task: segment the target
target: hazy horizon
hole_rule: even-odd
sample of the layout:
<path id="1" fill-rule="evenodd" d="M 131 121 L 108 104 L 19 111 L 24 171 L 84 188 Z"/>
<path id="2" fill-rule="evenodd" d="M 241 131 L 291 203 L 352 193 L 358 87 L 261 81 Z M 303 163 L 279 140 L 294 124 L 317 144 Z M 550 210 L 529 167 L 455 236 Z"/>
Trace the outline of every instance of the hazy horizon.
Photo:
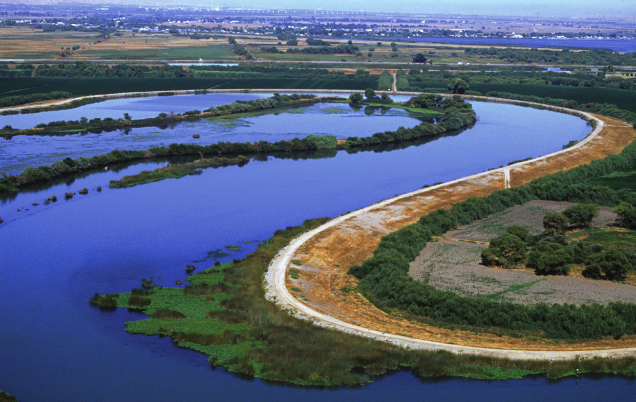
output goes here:
<path id="1" fill-rule="evenodd" d="M 618 18 L 636 22 L 636 11 L 630 1 L 622 0 L 607 0 L 600 2 L 593 0 L 535 0 L 531 1 L 491 0 L 456 0 L 451 3 L 416 0 L 399 0 L 395 2 L 384 2 L 372 0 L 351 0 L 344 2 L 337 0 L 323 0 L 318 3 L 307 0 L 250 0 L 246 1 L 160 0 L 137 0 L 113 2 L 106 2 L 102 0 L 27 0 L 20 3 L 29 5 L 40 4 L 87 4 L 157 6 L 182 6 L 256 8 L 307 9 L 343 11 L 386 12 L 424 14 L 499 16 L 578 18 Z"/>

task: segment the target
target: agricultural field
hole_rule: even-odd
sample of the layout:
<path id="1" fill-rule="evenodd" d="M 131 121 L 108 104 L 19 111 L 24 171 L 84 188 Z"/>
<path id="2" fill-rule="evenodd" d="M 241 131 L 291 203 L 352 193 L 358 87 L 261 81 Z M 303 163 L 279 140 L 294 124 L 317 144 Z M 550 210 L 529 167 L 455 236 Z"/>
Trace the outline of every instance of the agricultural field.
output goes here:
<path id="1" fill-rule="evenodd" d="M 532 201 L 523 205 L 515 207 L 447 233 L 438 242 L 429 242 L 411 266 L 409 274 L 415 279 L 425 282 L 437 289 L 450 291 L 465 296 L 475 296 L 530 305 L 539 303 L 558 304 L 568 303 L 581 304 L 596 302 L 604 304 L 614 301 L 636 302 L 636 277 L 632 272 L 624 284 L 582 278 L 580 267 L 574 267 L 569 276 L 562 277 L 550 276 L 538 276 L 531 270 L 494 268 L 481 265 L 481 251 L 487 247 L 488 240 L 504 233 L 506 227 L 513 225 L 521 225 L 529 229 L 532 234 L 542 233 L 542 219 L 546 212 L 561 212 L 573 204 L 564 202 L 542 201 Z M 600 214 L 593 222 L 594 228 L 582 231 L 577 231 L 568 235 L 568 240 L 582 241 L 601 244 L 605 247 L 618 247 L 622 250 L 633 252 L 636 244 L 636 233 L 618 228 L 606 227 L 615 221 L 616 215 L 608 208 L 602 208 Z"/>
<path id="2" fill-rule="evenodd" d="M 68 58 L 81 60 L 100 59 L 175 60 L 244 61 L 244 58 L 233 53 L 226 34 L 213 36 L 209 39 L 191 39 L 186 35 L 175 35 L 164 33 L 149 33 L 122 31 L 103 39 L 101 33 L 93 32 L 61 31 L 50 32 L 24 27 L 7 27 L 0 30 L 0 58 L 43 59 L 61 59 Z M 475 64 L 497 63 L 497 59 L 481 58 L 463 52 L 466 45 L 397 42 L 397 52 L 393 51 L 389 41 L 383 41 L 379 47 L 376 41 L 354 41 L 353 44 L 359 47 L 362 55 L 357 57 L 351 54 L 290 54 L 284 53 L 289 47 L 286 43 L 273 36 L 240 35 L 235 37 L 238 43 L 246 47 L 257 61 L 282 62 L 342 62 L 411 63 L 414 54 L 423 53 L 435 64 L 444 63 L 455 64 L 460 61 Z M 282 53 L 267 53 L 260 50 L 263 46 L 267 47 L 276 46 Z M 346 44 L 348 40 L 336 39 L 328 39 L 332 46 Z M 299 37 L 297 49 L 308 46 L 305 38 Z M 63 57 L 60 56 L 60 50 L 80 46 Z"/>
<path id="3" fill-rule="evenodd" d="M 12 58 L 31 59 L 51 59 L 58 58 L 63 47 L 64 48 L 78 46 L 82 49 L 90 49 L 101 36 L 98 32 L 82 32 L 66 31 L 44 32 L 41 30 L 33 29 L 26 27 L 0 28 L 0 59 Z"/>
<path id="4" fill-rule="evenodd" d="M 204 89 L 214 87 L 229 80 L 214 78 L 188 79 L 180 78 L 109 78 L 105 77 L 95 78 L 61 78 L 36 77 L 32 78 L 0 78 L 2 85 L 1 97 L 60 91 L 65 91 L 71 93 L 73 97 L 90 95 L 127 92 L 167 90 L 181 90 Z"/>
<path id="5" fill-rule="evenodd" d="M 71 56 L 75 59 L 132 59 L 155 60 L 197 60 L 202 59 L 206 60 L 235 61 L 243 59 L 232 52 L 232 48 L 225 37 L 219 37 L 215 39 L 207 39 L 193 40 L 186 36 L 178 36 L 162 33 L 154 33 L 148 34 L 142 33 L 118 32 L 122 35 L 112 35 L 110 39 L 86 49 L 79 50 Z"/>

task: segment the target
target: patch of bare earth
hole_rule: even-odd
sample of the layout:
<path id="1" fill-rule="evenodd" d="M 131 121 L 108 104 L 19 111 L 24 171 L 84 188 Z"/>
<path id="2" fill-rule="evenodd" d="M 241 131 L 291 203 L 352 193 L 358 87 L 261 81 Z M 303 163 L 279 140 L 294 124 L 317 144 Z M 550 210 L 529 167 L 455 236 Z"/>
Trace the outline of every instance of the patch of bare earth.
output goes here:
<path id="1" fill-rule="evenodd" d="M 611 302 L 620 301 L 636 303 L 636 287 L 626 284 L 620 284 L 606 281 L 586 279 L 581 275 L 571 276 L 537 276 L 530 270 L 494 268 L 480 265 L 480 253 L 487 245 L 455 240 L 443 240 L 436 242 L 429 242 L 410 267 L 409 275 L 415 279 L 422 281 L 440 290 L 450 291 L 465 296 L 480 296 L 498 300 L 530 305 L 540 303 L 555 304 L 582 304 L 594 302 L 605 304 Z"/>
<path id="2" fill-rule="evenodd" d="M 438 208 L 447 208 L 472 196 L 482 197 L 504 187 L 504 176 L 500 171 L 475 178 L 469 178 L 394 201 L 390 205 L 366 211 L 316 235 L 303 244 L 293 258 L 301 261 L 303 266 L 295 267 L 300 270 L 299 281 L 288 280 L 287 285 L 299 287 L 305 304 L 317 311 L 331 315 L 343 321 L 377 331 L 450 344 L 514 350 L 554 350 L 565 351 L 636 347 L 636 336 L 626 336 L 619 340 L 607 339 L 564 344 L 548 340 L 533 341 L 526 339 L 503 337 L 487 333 L 478 333 L 438 328 L 405 319 L 398 314 L 388 314 L 376 308 L 358 293 L 347 290 L 357 287 L 357 280 L 346 272 L 352 265 L 361 263 L 372 255 L 380 240 L 381 236 L 415 222 L 422 216 Z M 620 120 L 597 116 L 608 124 L 594 140 L 569 152 L 521 166 L 510 166 L 511 186 L 520 186 L 537 177 L 572 168 L 620 151 L 634 139 L 636 132 Z"/>

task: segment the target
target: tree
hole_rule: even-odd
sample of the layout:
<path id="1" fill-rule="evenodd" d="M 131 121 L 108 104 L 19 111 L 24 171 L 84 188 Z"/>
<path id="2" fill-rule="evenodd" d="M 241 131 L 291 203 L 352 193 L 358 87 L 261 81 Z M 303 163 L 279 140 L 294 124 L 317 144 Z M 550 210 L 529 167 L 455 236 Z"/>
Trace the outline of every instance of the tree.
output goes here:
<path id="1" fill-rule="evenodd" d="M 130 113 L 124 113 L 124 119 L 128 121 L 132 120 L 132 117 L 128 114 Z"/>
<path id="2" fill-rule="evenodd" d="M 623 252 L 616 250 L 610 250 L 603 252 L 591 255 L 585 265 L 586 267 L 583 273 L 584 276 L 595 279 L 600 279 L 620 281 L 624 280 L 628 271 L 632 269 L 632 268 Z"/>
<path id="3" fill-rule="evenodd" d="M 528 229 L 522 226 L 518 225 L 513 225 L 506 228 L 506 233 L 516 236 L 521 240 L 525 242 L 527 241 L 529 234 L 529 233 Z"/>
<path id="4" fill-rule="evenodd" d="M 527 249 L 525 242 L 515 235 L 508 233 L 506 233 L 501 236 L 495 238 L 490 241 L 489 247 L 482 252 L 482 262 L 486 265 L 498 265 L 507 267 L 511 267 L 522 261 L 525 256 Z"/>
<path id="5" fill-rule="evenodd" d="M 353 104 L 358 104 L 363 101 L 363 96 L 359 93 L 354 93 L 349 96 L 349 102 Z"/>
<path id="6" fill-rule="evenodd" d="M 417 53 L 413 58 L 413 63 L 426 63 L 427 61 L 427 59 L 424 54 L 420 53 Z"/>
<path id="7" fill-rule="evenodd" d="M 366 98 L 370 100 L 371 99 L 375 97 L 376 95 L 375 91 L 371 88 L 368 88 L 365 90 L 365 94 Z"/>
<path id="8" fill-rule="evenodd" d="M 568 218 L 564 215 L 560 213 L 546 213 L 543 220 L 544 234 L 550 236 L 560 235 L 564 234 L 569 224 Z"/>
<path id="9" fill-rule="evenodd" d="M 448 84 L 448 90 L 453 93 L 456 94 L 461 94 L 465 93 L 465 91 L 469 89 L 469 86 L 467 82 L 460 78 L 457 78 L 453 80 Z"/>
<path id="10" fill-rule="evenodd" d="M 541 254 L 536 263 L 535 273 L 542 275 L 567 275 L 570 270 L 569 264 L 572 256 L 568 253 L 568 249 L 561 247 L 551 252 L 549 251 Z"/>
<path id="11" fill-rule="evenodd" d="M 636 208 L 632 205 L 626 202 L 622 202 L 612 210 L 619 215 L 619 226 L 624 227 L 630 229 L 636 229 Z"/>
<path id="12" fill-rule="evenodd" d="M 598 205 L 594 204 L 577 204 L 566 209 L 563 213 L 569 221 L 570 225 L 577 227 L 589 228 L 592 221 L 594 217 L 598 215 L 600 209 Z"/>

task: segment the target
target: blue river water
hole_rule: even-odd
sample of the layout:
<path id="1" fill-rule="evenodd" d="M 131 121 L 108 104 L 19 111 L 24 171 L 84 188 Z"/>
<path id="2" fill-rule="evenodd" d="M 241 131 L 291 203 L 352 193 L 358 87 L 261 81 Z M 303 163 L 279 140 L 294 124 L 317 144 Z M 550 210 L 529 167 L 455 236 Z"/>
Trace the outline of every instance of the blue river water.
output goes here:
<path id="1" fill-rule="evenodd" d="M 342 139 L 354 135 L 366 137 L 378 132 L 392 131 L 401 126 L 411 128 L 422 122 L 405 110 L 369 107 L 353 109 L 347 104 L 321 103 L 307 107 L 282 108 L 273 113 L 243 117 L 228 117 L 204 119 L 161 127 L 138 127 L 122 130 L 56 135 L 20 135 L 9 138 L 0 138 L 0 165 L 7 173 L 16 174 L 30 166 L 48 165 L 66 157 L 92 156 L 109 152 L 114 149 L 143 150 L 156 146 L 167 146 L 173 143 L 193 143 L 204 145 L 220 142 L 257 142 L 262 140 L 272 142 L 302 138 L 312 135 L 330 134 Z M 161 97 L 151 104 L 139 102 L 130 103 L 126 106 L 132 115 L 147 113 L 150 108 L 172 108 L 173 102 L 178 105 L 179 99 L 168 102 Z M 189 96 L 205 105 L 210 103 L 208 98 Z M 212 95 L 213 103 L 223 102 Z M 420 114 L 420 119 L 433 118 Z M 184 100 L 193 101 L 187 96 L 183 96 Z M 192 138 L 195 133 L 201 138 Z M 118 110 L 119 106 L 115 104 L 114 109 Z"/>
<path id="2" fill-rule="evenodd" d="M 597 49 L 608 49 L 623 53 L 630 53 L 636 51 L 636 40 L 632 39 L 621 40 L 605 39 L 515 39 L 481 38 L 422 38 L 412 37 L 407 39 L 419 42 L 444 43 L 451 43 L 471 45 L 514 46 L 539 47 L 570 48 Z"/>
<path id="3" fill-rule="evenodd" d="M 243 245 L 243 250 L 228 258 L 240 258 L 255 248 L 253 241 L 268 239 L 276 229 L 299 224 L 309 218 L 338 215 L 435 182 L 451 180 L 517 160 L 558 150 L 567 142 L 584 138 L 592 129 L 577 117 L 510 105 L 474 103 L 479 120 L 472 128 L 422 144 L 385 152 L 337 152 L 333 157 L 322 159 L 285 159 L 251 160 L 247 165 L 204 170 L 201 174 L 123 189 L 108 189 L 108 181 L 165 163 L 161 161 L 149 161 L 87 176 L 72 177 L 51 186 L 33 187 L 0 199 L 0 265 L 0 388 L 17 396 L 20 401 L 190 401 L 317 400 L 358 401 L 413 400 L 529 401 L 553 399 L 566 401 L 625 400 L 633 395 L 632 381 L 615 377 L 587 377 L 551 382 L 541 377 L 514 381 L 496 382 L 446 378 L 424 381 L 407 372 L 392 373 L 364 387 L 331 389 L 295 387 L 235 376 L 222 369 L 212 369 L 202 354 L 174 346 L 170 339 L 126 334 L 123 322 L 144 318 L 141 314 L 120 310 L 106 313 L 86 303 L 93 293 L 120 292 L 139 286 L 140 279 L 152 276 L 165 287 L 184 277 L 185 265 L 204 258 L 208 252 L 230 244 Z M 63 193 L 87 187 L 89 194 L 64 201 Z M 55 194 L 60 201 L 45 206 L 43 200 Z M 202 269 L 212 263 L 193 264 Z"/>

